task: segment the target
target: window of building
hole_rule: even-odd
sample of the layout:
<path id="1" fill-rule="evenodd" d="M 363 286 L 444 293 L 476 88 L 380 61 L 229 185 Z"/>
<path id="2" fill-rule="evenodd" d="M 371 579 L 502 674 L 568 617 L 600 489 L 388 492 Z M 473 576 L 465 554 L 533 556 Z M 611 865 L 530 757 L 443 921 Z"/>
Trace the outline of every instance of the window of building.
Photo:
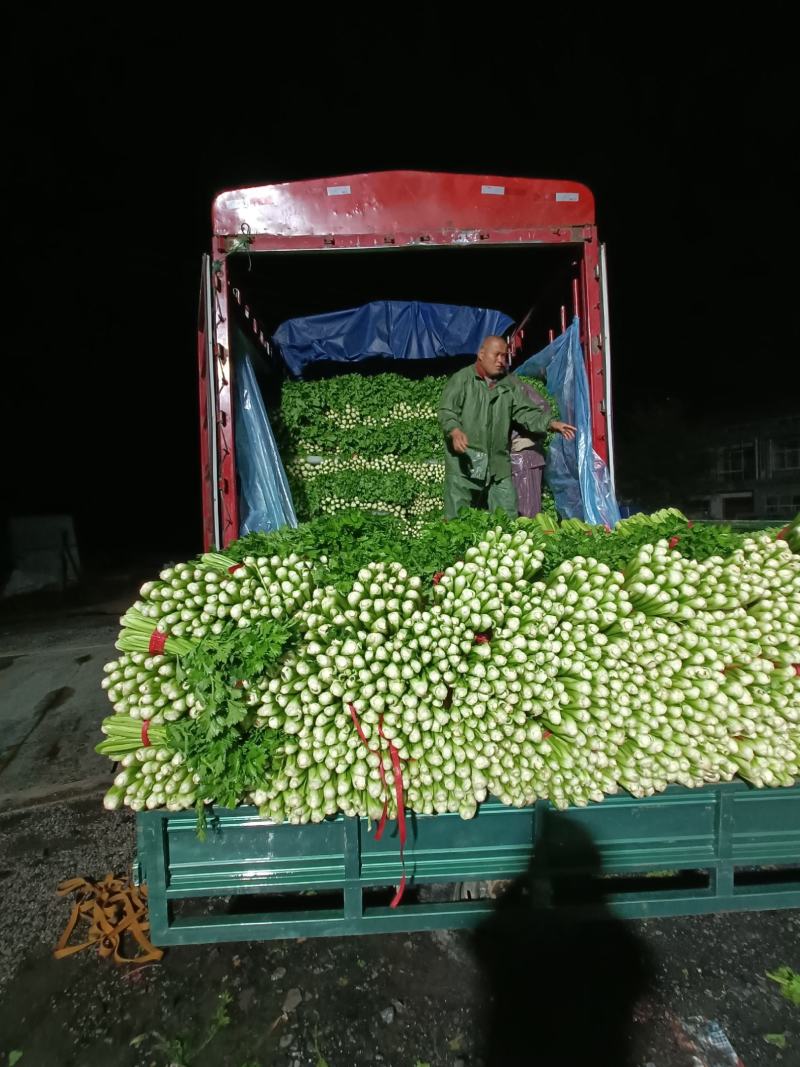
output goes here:
<path id="1" fill-rule="evenodd" d="M 790 518 L 800 511 L 800 494 L 796 493 L 790 493 L 786 494 L 769 495 L 766 500 L 766 512 L 768 516 L 780 518 L 786 517 Z"/>
<path id="2" fill-rule="evenodd" d="M 773 439 L 771 443 L 772 471 L 777 472 L 795 471 L 800 470 L 800 436 Z"/>
<path id="3" fill-rule="evenodd" d="M 743 480 L 755 477 L 755 444 L 751 441 L 733 444 L 722 447 L 718 454 L 718 472 L 720 477 L 725 480 Z"/>

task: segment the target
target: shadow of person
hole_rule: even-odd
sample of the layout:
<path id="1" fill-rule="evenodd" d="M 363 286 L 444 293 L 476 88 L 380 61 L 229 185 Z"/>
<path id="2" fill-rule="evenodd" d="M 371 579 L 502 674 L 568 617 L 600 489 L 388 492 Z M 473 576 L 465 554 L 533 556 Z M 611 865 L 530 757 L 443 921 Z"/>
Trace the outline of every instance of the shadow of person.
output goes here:
<path id="1" fill-rule="evenodd" d="M 486 1067 L 568 1067 L 627 1067 L 631 1062 L 631 1024 L 635 1002 L 650 988 L 652 969 L 651 955 L 630 924 L 615 917 L 604 902 L 600 855 L 588 834 L 566 814 L 547 812 L 536 852 L 527 874 L 512 883 L 490 918 L 475 933 L 475 948 L 484 979 L 487 1018 L 482 1051 Z"/>

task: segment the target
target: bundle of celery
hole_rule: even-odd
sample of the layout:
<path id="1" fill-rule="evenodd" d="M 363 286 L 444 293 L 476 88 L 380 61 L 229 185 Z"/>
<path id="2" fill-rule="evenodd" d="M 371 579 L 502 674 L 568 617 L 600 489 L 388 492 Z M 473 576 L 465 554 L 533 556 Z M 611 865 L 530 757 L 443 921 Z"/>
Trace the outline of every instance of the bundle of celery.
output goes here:
<path id="1" fill-rule="evenodd" d="M 758 786 L 790 784 L 800 776 L 800 557 L 774 531 L 747 538 L 727 529 L 693 527 L 674 511 L 625 521 L 613 533 L 580 523 L 504 522 L 480 516 L 428 525 L 420 538 L 391 560 L 391 541 L 373 531 L 365 549 L 381 556 L 346 575 L 341 557 L 320 552 L 325 528 L 280 532 L 163 572 L 124 618 L 119 659 L 108 666 L 105 684 L 116 713 L 106 720 L 100 750 L 123 765 L 105 804 L 177 810 L 195 804 L 256 803 L 269 818 L 301 823 L 332 815 L 396 813 L 397 799 L 419 813 L 454 811 L 468 818 L 490 793 L 517 807 L 545 797 L 560 807 L 597 801 L 622 789 L 644 797 L 675 783 L 692 786 L 740 777 Z M 444 542 L 456 547 L 469 530 L 469 546 L 436 574 L 408 564 L 438 559 Z M 245 554 L 260 543 L 265 555 Z"/>

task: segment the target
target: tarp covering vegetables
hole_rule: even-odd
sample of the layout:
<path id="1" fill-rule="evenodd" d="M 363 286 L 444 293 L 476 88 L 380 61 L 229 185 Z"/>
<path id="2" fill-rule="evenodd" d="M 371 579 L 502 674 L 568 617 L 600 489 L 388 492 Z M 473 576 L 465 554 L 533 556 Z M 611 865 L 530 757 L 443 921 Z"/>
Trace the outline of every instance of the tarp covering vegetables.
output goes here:
<path id="1" fill-rule="evenodd" d="M 168 568 L 146 585 L 122 621 L 118 659 L 106 666 L 105 686 L 115 712 L 104 721 L 100 751 L 123 765 L 106 797 L 106 806 L 188 808 L 253 802 L 271 819 L 303 823 L 338 813 L 396 816 L 399 805 L 421 813 L 455 811 L 468 818 L 490 793 L 515 806 L 546 797 L 559 807 L 599 800 L 622 789 L 643 797 L 677 782 L 689 786 L 741 777 L 757 786 L 789 785 L 800 776 L 800 555 L 793 553 L 798 525 L 747 537 L 726 527 L 694 526 L 672 510 L 622 521 L 612 532 L 571 519 L 557 526 L 544 515 L 531 522 L 469 512 L 452 522 L 431 521 L 412 539 L 394 518 L 347 512 L 239 541 L 227 551 Z"/>
<path id="2" fill-rule="evenodd" d="M 475 353 L 486 335 L 504 333 L 513 322 L 509 316 L 497 310 L 413 301 L 375 301 L 360 307 L 293 319 L 282 324 L 272 335 L 292 376 L 301 376 L 306 367 L 319 361 L 356 362 L 373 357 L 401 360 L 416 360 Z"/>

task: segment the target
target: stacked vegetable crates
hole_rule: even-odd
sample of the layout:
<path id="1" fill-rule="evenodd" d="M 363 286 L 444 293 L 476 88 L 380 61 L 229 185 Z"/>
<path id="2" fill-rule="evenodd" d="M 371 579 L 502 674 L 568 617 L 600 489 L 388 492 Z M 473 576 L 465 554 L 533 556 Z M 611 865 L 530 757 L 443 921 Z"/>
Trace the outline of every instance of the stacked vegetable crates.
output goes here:
<path id="1" fill-rule="evenodd" d="M 673 785 L 664 793 L 643 799 L 619 795 L 590 806 L 557 811 L 545 800 L 520 810 L 489 800 L 469 822 L 453 814 L 408 817 L 409 838 L 404 860 L 409 882 L 404 900 L 394 909 L 388 900 L 402 873 L 396 836 L 387 833 L 379 842 L 366 819 L 340 816 L 310 826 L 275 825 L 248 807 L 213 811 L 205 840 L 198 839 L 195 814 L 158 810 L 138 813 L 138 877 L 148 885 L 152 938 L 157 945 L 168 945 L 473 927 L 485 919 L 495 906 L 489 898 L 457 899 L 459 883 L 527 878 L 554 884 L 564 875 L 593 889 L 587 897 L 601 901 L 620 917 L 646 917 L 800 907 L 800 786 L 760 790 L 735 781 L 694 790 Z M 445 893 L 426 891 L 432 885 L 445 887 Z"/>

